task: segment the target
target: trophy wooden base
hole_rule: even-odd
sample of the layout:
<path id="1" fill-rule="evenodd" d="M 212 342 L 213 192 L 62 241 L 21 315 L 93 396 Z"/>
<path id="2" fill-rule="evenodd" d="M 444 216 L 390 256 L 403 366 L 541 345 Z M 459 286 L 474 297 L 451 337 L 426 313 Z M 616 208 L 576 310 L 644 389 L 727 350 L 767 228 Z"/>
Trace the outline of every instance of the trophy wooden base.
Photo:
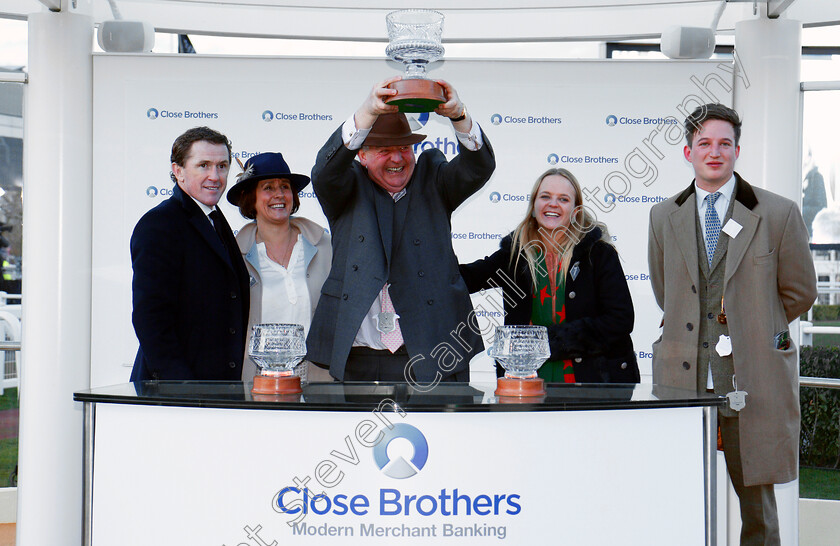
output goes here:
<path id="1" fill-rule="evenodd" d="M 501 377 L 497 379 L 497 388 L 494 394 L 499 397 L 537 397 L 544 396 L 546 393 L 544 386 L 544 380 L 538 377 L 525 379 L 520 379 Z"/>
<path id="2" fill-rule="evenodd" d="M 290 402 L 297 403 L 301 401 L 302 393 L 292 394 L 262 394 L 252 393 L 252 400 L 266 402 Z"/>
<path id="3" fill-rule="evenodd" d="M 300 378 L 299 376 L 277 376 L 255 375 L 253 383 L 252 394 L 268 395 L 295 394 L 302 392 Z"/>
<path id="4" fill-rule="evenodd" d="M 385 100 L 386 103 L 398 105 L 400 112 L 416 113 L 431 112 L 440 104 L 446 101 L 443 87 L 435 81 L 423 78 L 408 78 L 388 84 L 388 88 L 397 90 L 398 94 Z"/>
<path id="5" fill-rule="evenodd" d="M 547 396 L 543 395 L 544 396 L 498 396 L 496 400 L 500 404 L 539 404 L 544 402 Z"/>

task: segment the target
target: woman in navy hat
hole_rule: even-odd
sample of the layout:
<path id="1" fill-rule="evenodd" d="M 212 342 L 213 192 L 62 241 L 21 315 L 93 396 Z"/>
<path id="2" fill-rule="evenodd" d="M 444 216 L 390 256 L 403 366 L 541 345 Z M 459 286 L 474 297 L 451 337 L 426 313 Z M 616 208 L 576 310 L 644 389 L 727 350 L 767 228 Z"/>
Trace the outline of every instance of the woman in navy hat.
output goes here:
<path id="1" fill-rule="evenodd" d="M 308 176 L 292 173 L 281 153 L 265 152 L 251 157 L 244 165 L 244 171 L 227 194 L 228 201 L 237 206 L 244 217 L 253 220 L 239 231 L 236 238 L 250 276 L 250 299 L 249 334 L 252 325 L 260 323 L 289 323 L 302 324 L 307 334 L 320 294 L 321 287 L 329 272 L 332 253 L 329 235 L 323 227 L 308 219 L 291 216 L 300 208 L 299 193 L 310 181 Z M 308 381 L 333 381 L 327 371 L 307 363 Z M 251 381 L 256 372 L 256 365 L 245 355 L 242 380 Z"/>

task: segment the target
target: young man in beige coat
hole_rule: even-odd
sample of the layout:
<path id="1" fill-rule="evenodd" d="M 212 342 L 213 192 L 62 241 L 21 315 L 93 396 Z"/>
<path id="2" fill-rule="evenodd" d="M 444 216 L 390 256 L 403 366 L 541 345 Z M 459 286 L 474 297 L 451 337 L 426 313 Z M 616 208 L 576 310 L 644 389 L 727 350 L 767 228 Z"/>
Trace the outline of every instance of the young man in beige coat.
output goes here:
<path id="1" fill-rule="evenodd" d="M 800 423 L 797 349 L 789 335 L 788 324 L 810 308 L 816 297 L 816 276 L 808 244 L 808 235 L 799 209 L 792 201 L 747 183 L 733 169 L 739 153 L 740 119 L 735 111 L 717 103 L 700 106 L 685 121 L 687 144 L 683 152 L 695 170 L 695 180 L 683 192 L 651 208 L 648 257 L 655 301 L 664 310 L 662 335 L 653 345 L 653 383 L 728 396 L 728 405 L 719 412 L 719 421 L 727 468 L 741 502 L 741 545 L 779 544 L 779 526 L 773 485 L 796 479 Z"/>

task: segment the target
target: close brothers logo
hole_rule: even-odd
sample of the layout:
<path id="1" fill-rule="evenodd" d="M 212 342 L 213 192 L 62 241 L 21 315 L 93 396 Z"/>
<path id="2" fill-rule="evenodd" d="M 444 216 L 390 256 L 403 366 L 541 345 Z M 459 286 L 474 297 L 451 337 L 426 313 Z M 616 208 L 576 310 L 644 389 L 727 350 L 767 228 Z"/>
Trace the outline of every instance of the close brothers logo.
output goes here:
<path id="1" fill-rule="evenodd" d="M 394 537 L 400 543 L 409 543 L 403 538 L 438 537 L 494 537 L 504 540 L 508 535 L 507 522 L 500 522 L 499 517 L 519 516 L 523 509 L 521 492 L 469 490 L 457 484 L 447 487 L 434 486 L 425 491 L 405 490 L 398 487 L 381 487 L 355 492 L 337 490 L 315 494 L 306 485 L 308 477 L 302 481 L 295 477 L 295 486 L 288 486 L 277 492 L 271 501 L 275 512 L 287 514 L 293 518 L 287 522 L 291 536 L 312 537 L 346 536 L 351 537 Z M 372 448 L 373 461 L 379 472 L 392 479 L 401 480 L 417 475 L 426 465 L 429 455 L 429 444 L 423 433 L 413 425 L 387 422 L 388 428 L 377 433 L 375 442 L 365 445 Z M 316 480 L 325 487 L 335 487 L 344 476 L 343 472 L 335 473 L 337 464 L 325 459 L 316 468 Z M 347 435 L 346 442 L 352 453 L 351 459 L 334 450 L 330 454 L 353 464 L 359 463 L 351 438 Z M 433 473 L 423 477 L 434 482 L 435 477 Z M 280 542 L 259 541 L 264 546 Z M 358 435 L 364 424 L 372 421 L 366 421 L 356 428 Z M 255 538 L 246 526 L 247 538 Z M 417 544 L 432 543 L 428 539 Z M 480 517 L 489 518 L 481 522 Z"/>
<path id="2" fill-rule="evenodd" d="M 266 109 L 259 115 L 264 122 L 285 122 L 289 123 L 319 121 L 332 121 L 334 115 L 316 112 L 286 111 L 275 111 L 270 109 Z"/>
<path id="3" fill-rule="evenodd" d="M 501 199 L 501 194 L 498 192 L 493 191 L 489 196 L 489 200 L 493 203 L 498 203 Z"/>
<path id="4" fill-rule="evenodd" d="M 406 116 L 410 127 L 413 132 L 423 128 L 428 122 L 430 118 L 429 112 L 423 112 L 425 113 L 413 114 L 407 114 Z"/>
<path id="5" fill-rule="evenodd" d="M 606 193 L 603 199 L 605 204 L 610 205 L 616 204 L 627 205 L 649 204 L 648 205 L 659 203 L 666 200 L 668 197 L 657 195 L 617 195 L 613 193 Z"/>
<path id="6" fill-rule="evenodd" d="M 159 110 L 154 107 L 147 108 L 146 115 L 149 120 L 166 119 L 220 119 L 218 112 L 195 111 L 187 110 L 180 111 L 168 110 L 164 108 Z"/>
<path id="7" fill-rule="evenodd" d="M 503 115 L 495 112 L 491 117 L 490 120 L 493 125 L 509 124 L 510 125 L 558 125 L 562 124 L 562 118 L 551 115 L 541 115 L 507 114 Z"/>
<path id="8" fill-rule="evenodd" d="M 679 125 L 680 122 L 672 116 L 646 115 L 623 115 L 619 117 L 610 113 L 605 119 L 606 125 L 610 127 L 623 126 L 647 126 L 654 125 L 660 127 L 670 125 Z"/>
<path id="9" fill-rule="evenodd" d="M 145 189 L 144 193 L 147 197 L 153 199 L 159 197 L 167 197 L 173 194 L 173 188 L 162 187 L 150 186 Z"/>
<path id="10" fill-rule="evenodd" d="M 382 440 L 373 448 L 373 455 L 376 465 L 386 476 L 396 479 L 404 479 L 416 475 L 426 464 L 429 453 L 428 442 L 420 430 L 413 426 L 403 423 L 398 423 L 384 433 Z M 409 461 L 400 455 L 393 459 L 388 456 L 388 447 L 393 441 L 398 439 L 407 440 L 413 448 L 413 453 Z"/>

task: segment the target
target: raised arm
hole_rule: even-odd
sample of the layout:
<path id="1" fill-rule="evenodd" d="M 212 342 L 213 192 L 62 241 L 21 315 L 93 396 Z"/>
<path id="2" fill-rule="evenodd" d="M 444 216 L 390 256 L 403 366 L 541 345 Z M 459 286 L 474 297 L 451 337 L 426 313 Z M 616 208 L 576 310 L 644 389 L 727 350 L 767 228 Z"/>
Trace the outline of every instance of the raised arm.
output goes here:
<path id="1" fill-rule="evenodd" d="M 385 99 L 396 94 L 395 90 L 389 89 L 387 85 L 401 79 L 400 75 L 376 83 L 368 95 L 352 117 L 345 121 L 330 137 L 319 151 L 311 173 L 313 189 L 328 219 L 333 220 L 338 217 L 352 199 L 357 189 L 355 184 L 356 179 L 352 169 L 360 167 L 354 161 L 358 151 L 371 128 L 381 114 L 398 112 L 397 106 L 385 104 Z"/>

